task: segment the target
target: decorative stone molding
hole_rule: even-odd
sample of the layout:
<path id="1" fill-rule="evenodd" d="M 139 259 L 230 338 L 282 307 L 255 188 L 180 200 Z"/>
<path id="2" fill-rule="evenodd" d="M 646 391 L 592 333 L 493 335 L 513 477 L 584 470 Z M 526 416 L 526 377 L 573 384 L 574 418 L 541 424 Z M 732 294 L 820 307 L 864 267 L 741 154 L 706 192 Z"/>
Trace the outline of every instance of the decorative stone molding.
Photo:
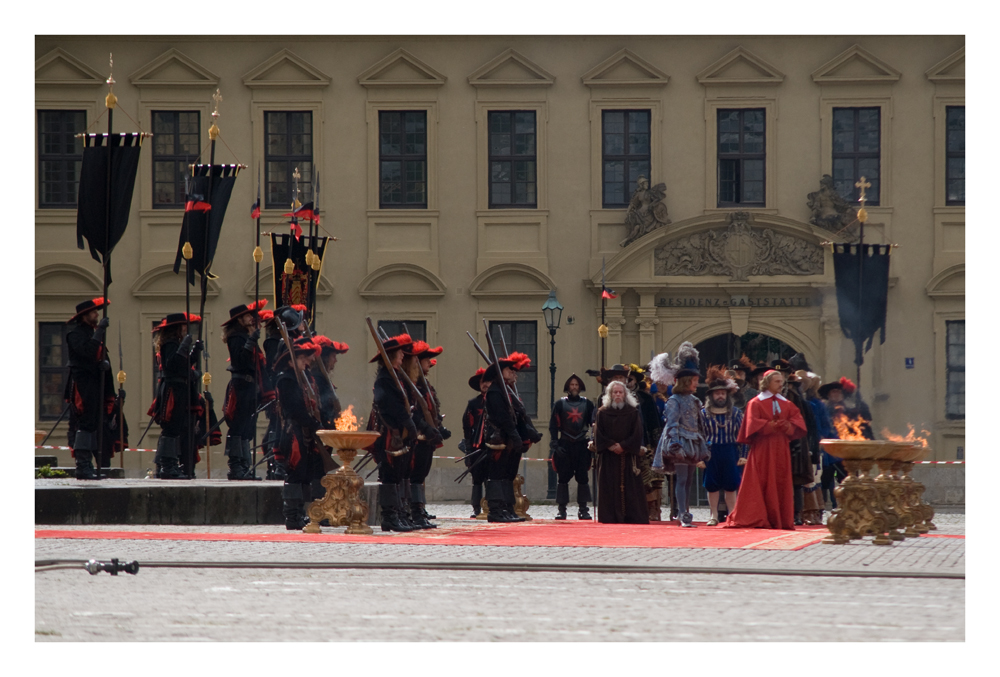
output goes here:
<path id="1" fill-rule="evenodd" d="M 548 87 L 555 83 L 556 77 L 512 48 L 509 48 L 479 68 L 467 77 L 469 84 L 476 87 Z"/>
<path id="2" fill-rule="evenodd" d="M 177 50 L 172 48 L 138 69 L 129 76 L 129 81 L 136 87 L 204 87 L 209 88 L 216 87 L 219 82 L 219 76 Z"/>
<path id="3" fill-rule="evenodd" d="M 834 232 L 839 232 L 857 219 L 857 211 L 836 191 L 833 178 L 828 174 L 824 174 L 820 182 L 820 190 L 807 194 L 808 201 L 807 205 L 812 212 L 809 223 Z"/>
<path id="4" fill-rule="evenodd" d="M 35 84 L 51 86 L 94 86 L 106 84 L 105 77 L 92 68 L 61 48 L 56 48 L 37 60 L 35 64 Z"/>
<path id="5" fill-rule="evenodd" d="M 669 81 L 669 76 L 627 48 L 623 48 L 610 57 L 591 69 L 582 76 L 583 83 L 588 87 L 631 86 L 665 86 Z"/>
<path id="6" fill-rule="evenodd" d="M 812 73 L 812 80 L 818 84 L 834 84 L 843 85 L 892 83 L 898 81 L 901 76 L 900 71 L 879 59 L 856 43 L 850 48 L 826 63 Z"/>
<path id="7" fill-rule="evenodd" d="M 928 69 L 925 74 L 928 79 L 936 84 L 945 84 L 950 83 L 965 85 L 965 48 L 964 46 L 957 51 Z"/>
<path id="8" fill-rule="evenodd" d="M 736 85 L 777 85 L 784 81 L 785 75 L 773 66 L 743 47 L 739 46 L 704 69 L 696 77 L 703 86 Z"/>
<path id="9" fill-rule="evenodd" d="M 753 214 L 748 212 L 732 212 L 727 217 L 728 228 L 702 231 L 661 246 L 654 253 L 654 274 L 660 276 L 674 276 L 729 275 L 732 281 L 747 281 L 750 275 L 819 275 L 823 273 L 824 252 L 820 246 L 795 237 L 766 228 L 755 228 Z"/>
<path id="10" fill-rule="evenodd" d="M 641 237 L 659 228 L 671 223 L 665 202 L 666 184 L 661 182 L 650 188 L 648 179 L 644 176 L 640 176 L 637 181 L 637 187 L 631 197 L 625 218 L 625 224 L 631 228 L 627 237 L 620 242 L 620 247 L 625 247 Z"/>
<path id="11" fill-rule="evenodd" d="M 328 87 L 331 82 L 330 76 L 287 49 L 283 49 L 251 70 L 243 76 L 243 83 L 251 89 L 265 87 Z"/>
<path id="12" fill-rule="evenodd" d="M 367 88 L 379 87 L 424 86 L 439 87 L 445 83 L 448 78 L 404 49 L 399 48 L 374 64 L 359 75 L 358 80 L 360 85 Z"/>

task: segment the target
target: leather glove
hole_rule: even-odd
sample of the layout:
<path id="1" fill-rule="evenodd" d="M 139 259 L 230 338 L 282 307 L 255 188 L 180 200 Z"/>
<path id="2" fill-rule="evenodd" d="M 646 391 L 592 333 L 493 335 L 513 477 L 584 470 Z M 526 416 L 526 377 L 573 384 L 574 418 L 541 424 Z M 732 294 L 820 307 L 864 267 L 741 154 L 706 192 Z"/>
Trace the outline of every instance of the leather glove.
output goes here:
<path id="1" fill-rule="evenodd" d="M 106 359 L 99 361 L 98 365 L 99 369 L 104 372 L 109 371 L 111 368 L 110 362 Z"/>
<path id="2" fill-rule="evenodd" d="M 187 334 L 182 340 L 178 348 L 178 352 L 185 356 L 190 356 L 193 339 L 191 335 Z"/>
<path id="3" fill-rule="evenodd" d="M 105 334 L 106 329 L 110 323 L 110 319 L 104 316 L 98 324 L 93 335 L 93 339 L 99 342 L 103 342 Z"/>
<path id="4" fill-rule="evenodd" d="M 449 440 L 452 435 L 451 431 L 444 427 L 439 428 L 439 429 L 442 440 Z"/>
<path id="5" fill-rule="evenodd" d="M 118 396 L 119 396 L 121 402 L 124 402 L 126 395 L 126 391 L 122 388 L 120 388 L 118 392 Z"/>
<path id="6" fill-rule="evenodd" d="M 543 436 L 540 432 L 535 431 L 528 439 L 533 443 L 537 443 L 542 440 Z"/>
<path id="7" fill-rule="evenodd" d="M 210 391 L 205 390 L 203 395 L 209 406 L 210 407 L 214 407 L 214 399 Z"/>
<path id="8" fill-rule="evenodd" d="M 194 346 L 191 354 L 195 358 L 199 357 L 204 347 L 204 342 L 200 339 L 194 342 Z"/>

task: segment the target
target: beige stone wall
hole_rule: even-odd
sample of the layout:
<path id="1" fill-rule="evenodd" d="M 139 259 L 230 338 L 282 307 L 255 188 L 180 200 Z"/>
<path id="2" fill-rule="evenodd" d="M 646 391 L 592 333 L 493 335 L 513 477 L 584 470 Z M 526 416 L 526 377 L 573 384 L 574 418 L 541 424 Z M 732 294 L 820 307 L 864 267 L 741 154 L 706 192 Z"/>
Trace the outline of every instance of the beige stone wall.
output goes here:
<path id="1" fill-rule="evenodd" d="M 866 242 L 895 242 L 886 343 L 868 353 L 861 381 L 880 426 L 903 431 L 908 421 L 933 431 L 936 458 L 953 458 L 964 441 L 964 423 L 946 422 L 944 414 L 944 321 L 964 318 L 964 209 L 944 206 L 944 106 L 964 103 L 964 40 L 961 36 L 769 37 L 297 37 L 37 37 L 36 42 L 36 108 L 85 108 L 89 125 L 103 110 L 108 51 L 113 52 L 120 110 L 115 116 L 115 131 L 135 131 L 129 116 L 149 131 L 151 110 L 200 110 L 205 145 L 214 90 L 223 92 L 217 161 L 249 164 L 236 183 L 213 272 L 206 313 L 214 393 L 225 390 L 225 354 L 219 327 L 231 307 L 254 298 L 254 225 L 248 216 L 263 155 L 263 113 L 268 110 L 312 110 L 315 166 L 322 179 L 323 226 L 337 237 L 324 263 L 317 328 L 352 348 L 338 363 L 335 378 L 342 400 L 367 413 L 373 369 L 367 361 L 374 349 L 363 319 L 425 319 L 430 342 L 446 348 L 432 377 L 454 430 L 470 393 L 465 382 L 479 362 L 464 332 L 484 338 L 482 319 L 538 321 L 539 411 L 549 403 L 549 340 L 539 308 L 552 288 L 566 309 L 556 345 L 557 387 L 571 373 L 599 366 L 600 264 L 606 258 L 608 282 L 621 296 L 608 304 L 608 361 L 647 361 L 650 353 L 731 331 L 765 332 L 803 351 L 826 379 L 854 373 L 851 346 L 840 336 L 829 253 L 823 275 L 755 275 L 740 283 L 723 276 L 672 277 L 655 274 L 655 250 L 687 234 L 725 227 L 729 211 L 716 209 L 715 110 L 721 107 L 766 108 L 766 206 L 752 211 L 756 224 L 816 246 L 830 234 L 810 224 L 806 196 L 831 169 L 831 111 L 834 106 L 880 106 L 882 113 L 882 202 L 870 211 Z M 151 152 L 143 150 L 128 230 L 113 254 L 111 350 L 121 321 L 129 394 L 127 413 L 134 431 L 144 429 L 153 387 L 150 323 L 184 307 L 183 280 L 171 272 L 182 213 L 152 209 Z M 622 249 L 624 211 L 601 208 L 601 111 L 616 108 L 649 108 L 652 121 L 652 183 L 666 182 L 670 225 Z M 78 301 L 101 293 L 101 268 L 75 243 L 75 210 L 36 210 L 36 321 L 67 319 Z M 428 111 L 428 209 L 379 210 L 377 187 L 377 112 L 388 109 Z M 488 209 L 486 113 L 503 109 L 535 110 L 538 133 L 538 209 Z M 734 295 L 810 298 L 810 305 L 791 308 L 660 307 L 658 298 L 728 298 Z M 284 231 L 284 205 L 265 205 L 261 229 Z M 266 245 L 260 287 L 271 297 L 270 251 Z M 128 461 L 135 469 L 151 466 L 151 457 Z M 213 457 L 213 477 L 224 465 L 220 450 Z M 916 369 L 905 370 L 903 356 L 916 358 Z M 143 447 L 155 446 L 155 427 Z"/>

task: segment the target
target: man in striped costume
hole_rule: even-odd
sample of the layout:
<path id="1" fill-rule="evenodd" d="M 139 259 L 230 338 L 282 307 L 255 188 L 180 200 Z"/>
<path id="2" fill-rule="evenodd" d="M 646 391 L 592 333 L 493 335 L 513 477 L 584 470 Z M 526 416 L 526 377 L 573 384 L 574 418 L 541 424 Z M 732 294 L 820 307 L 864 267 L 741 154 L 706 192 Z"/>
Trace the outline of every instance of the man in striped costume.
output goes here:
<path id="1" fill-rule="evenodd" d="M 742 474 L 742 467 L 746 462 L 748 446 L 736 443 L 743 420 L 743 412 L 734 406 L 733 394 L 740 390 L 735 381 L 725 378 L 721 369 L 717 367 L 710 367 L 708 371 L 708 396 L 702 413 L 707 430 L 706 440 L 711 452 L 704 474 L 704 486 L 708 494 L 710 509 L 710 519 L 705 526 L 716 526 L 719 522 L 719 491 L 725 491 L 725 503 L 730 512 L 735 505 Z"/>

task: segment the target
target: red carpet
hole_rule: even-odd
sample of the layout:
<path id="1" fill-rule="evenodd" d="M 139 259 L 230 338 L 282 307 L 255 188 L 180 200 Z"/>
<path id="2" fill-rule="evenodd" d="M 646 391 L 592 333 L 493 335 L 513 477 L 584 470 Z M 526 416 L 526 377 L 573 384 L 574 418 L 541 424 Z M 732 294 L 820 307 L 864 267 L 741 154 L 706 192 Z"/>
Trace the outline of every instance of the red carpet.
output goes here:
<path id="1" fill-rule="evenodd" d="M 592 522 L 538 520 L 517 524 L 494 524 L 468 519 L 439 520 L 439 529 L 399 534 L 382 533 L 376 526 L 373 536 L 345 535 L 342 528 L 324 528 L 323 534 L 309 534 L 285 531 L 278 524 L 273 527 L 273 533 L 193 533 L 134 531 L 37 530 L 34 535 L 39 539 L 155 540 L 323 543 L 359 543 L 490 546 L 604 547 L 798 550 L 818 542 L 829 533 L 823 526 L 805 526 L 793 531 L 750 529 L 724 529 L 699 525 L 695 528 L 682 528 L 673 522 L 648 525 L 604 525 Z"/>

